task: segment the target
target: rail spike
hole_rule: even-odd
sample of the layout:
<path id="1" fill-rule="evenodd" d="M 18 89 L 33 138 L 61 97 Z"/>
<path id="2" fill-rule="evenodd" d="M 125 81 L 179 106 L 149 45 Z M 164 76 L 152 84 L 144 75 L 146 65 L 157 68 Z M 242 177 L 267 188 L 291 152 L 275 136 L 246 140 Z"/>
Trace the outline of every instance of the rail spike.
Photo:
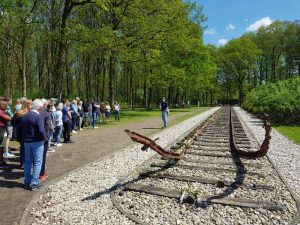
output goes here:
<path id="1" fill-rule="evenodd" d="M 251 158 L 253 159 L 258 158 L 264 157 L 267 153 L 268 151 L 271 138 L 270 131 L 271 133 L 271 126 L 269 120 L 269 115 L 265 113 L 263 113 L 263 121 L 264 125 L 263 126 L 265 129 L 265 138 L 258 151 L 245 151 L 238 148 L 235 143 L 235 140 L 233 141 L 236 152 L 241 156 Z M 232 124 L 232 136 L 234 140 L 234 129 Z M 231 112 L 231 123 L 232 121 L 232 110 Z"/>
<path id="2" fill-rule="evenodd" d="M 145 150 L 145 146 L 150 148 L 158 153 L 158 154 L 167 158 L 174 159 L 178 159 L 178 160 L 182 158 L 181 154 L 170 152 L 166 150 L 157 144 L 156 144 L 154 140 L 152 140 L 149 138 L 135 132 L 133 132 L 127 129 L 123 130 L 129 135 L 132 140 L 136 142 L 145 145 L 141 148 Z"/>

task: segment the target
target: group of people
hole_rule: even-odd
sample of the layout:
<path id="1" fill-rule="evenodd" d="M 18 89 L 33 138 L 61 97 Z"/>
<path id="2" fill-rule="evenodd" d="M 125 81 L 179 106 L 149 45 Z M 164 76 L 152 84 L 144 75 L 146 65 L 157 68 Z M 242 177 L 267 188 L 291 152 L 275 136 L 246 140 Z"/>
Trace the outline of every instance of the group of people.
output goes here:
<path id="1" fill-rule="evenodd" d="M 20 167 L 24 169 L 24 189 L 35 190 L 39 189 L 41 185 L 40 180 L 44 180 L 49 176 L 46 172 L 46 157 L 48 152 L 55 152 L 55 149 L 51 148 L 51 141 L 53 141 L 53 146 L 61 147 L 61 137 L 63 137 L 64 143 L 72 143 L 71 137 L 71 132 L 75 133 L 79 130 L 83 130 L 90 123 L 95 130 L 97 124 L 98 114 L 100 117 L 100 122 L 105 123 L 109 122 L 112 109 L 113 108 L 116 121 L 120 121 L 120 106 L 116 101 L 111 108 L 110 104 L 99 103 L 95 100 L 89 102 L 80 100 L 78 97 L 71 101 L 64 98 L 59 104 L 55 98 L 47 99 L 36 99 L 32 102 L 30 99 L 22 98 L 18 99 L 14 111 L 12 107 L 12 99 L 5 97 L 0 97 L 0 168 L 9 166 L 4 162 L 4 158 L 11 158 L 15 156 L 8 149 L 10 139 L 17 140 L 20 144 Z M 33 170 L 31 171 L 33 165 Z"/>

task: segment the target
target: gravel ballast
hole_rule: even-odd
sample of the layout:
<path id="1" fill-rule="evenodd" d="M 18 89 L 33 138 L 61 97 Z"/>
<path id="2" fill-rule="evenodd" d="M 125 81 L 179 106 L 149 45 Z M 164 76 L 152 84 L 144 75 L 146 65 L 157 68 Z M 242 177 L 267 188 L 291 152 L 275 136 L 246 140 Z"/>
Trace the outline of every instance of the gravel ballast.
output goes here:
<path id="1" fill-rule="evenodd" d="M 33 207 L 27 210 L 28 212 L 27 219 L 23 219 L 23 224 L 79 224 L 85 225 L 88 224 L 134 224 L 128 218 L 119 213 L 110 200 L 110 191 L 121 177 L 126 175 L 140 165 L 145 161 L 155 155 L 154 151 L 141 152 L 141 144 L 133 144 L 119 151 L 68 174 L 64 177 L 48 187 L 42 193 L 37 200 L 31 203 Z M 179 139 L 193 129 L 202 122 L 219 109 L 219 106 L 187 120 L 181 123 L 157 133 L 150 138 L 161 138 L 156 142 L 163 147 L 167 147 L 174 141 Z"/>
<path id="2" fill-rule="evenodd" d="M 131 182 L 137 178 L 139 171 L 149 167 L 140 167 L 140 165 L 148 165 L 152 162 L 159 163 L 160 157 L 151 157 L 157 154 L 150 150 L 142 152 L 139 144 L 132 144 L 102 159 L 96 161 L 70 173 L 45 189 L 40 196 L 33 201 L 26 220 L 24 224 L 135 224 L 119 212 L 111 202 L 110 194 L 118 180 Z M 264 171 L 266 178 L 258 181 L 276 187 L 274 192 L 262 190 L 250 190 L 239 189 L 233 192 L 230 197 L 253 199 L 264 199 L 277 201 L 283 205 L 284 211 L 271 211 L 263 209 L 255 210 L 251 208 L 230 207 L 217 204 L 210 205 L 206 208 L 200 208 L 192 209 L 189 205 L 179 204 L 177 200 L 163 197 L 132 192 L 124 192 L 124 195 L 116 196 L 117 201 L 130 213 L 148 224 L 262 224 L 288 224 L 295 215 L 296 209 L 295 202 L 266 157 L 256 160 L 256 163 L 264 165 L 263 170 L 253 167 L 248 167 L 249 171 L 257 172 Z M 299 171 L 300 147 L 273 129 L 268 157 L 275 165 L 286 182 L 299 197 L 300 176 L 296 173 Z M 208 111 L 158 133 L 150 138 L 160 138 L 157 143 L 166 148 L 180 139 L 220 108 L 214 108 Z M 204 190 L 209 194 L 217 195 L 223 192 L 226 188 L 221 189 L 209 184 L 197 184 L 190 182 L 181 182 L 165 179 L 157 180 L 147 179 L 135 182 L 138 183 L 179 190 L 183 187 L 195 190 Z M 238 107 L 234 107 L 242 122 L 246 133 L 252 143 L 263 141 L 265 131 L 262 127 L 262 121 Z M 191 175 L 222 179 L 234 179 L 234 175 L 220 172 L 207 172 L 199 170 L 186 171 L 175 167 L 167 170 L 172 174 Z M 246 183 L 256 183 L 257 176 L 250 176 L 245 179 Z M 253 161 L 248 159 L 243 159 L 244 163 Z M 191 162 L 182 162 L 186 164 L 194 164 Z M 212 163 L 206 166 L 217 166 Z M 222 168 L 230 168 L 230 166 L 222 166 Z M 207 157 L 207 161 L 213 159 Z"/>
<path id="3" fill-rule="evenodd" d="M 298 199 L 300 199 L 300 146 L 296 144 L 274 129 L 272 129 L 271 135 L 271 139 L 268 153 L 268 156 L 272 161 L 278 169 L 280 173 L 285 180 L 292 189 L 292 191 L 296 194 Z M 235 107 L 235 110 L 247 125 L 253 135 L 257 141 L 261 144 L 264 139 L 265 129 L 262 127 L 263 125 L 262 121 L 239 107 Z"/>

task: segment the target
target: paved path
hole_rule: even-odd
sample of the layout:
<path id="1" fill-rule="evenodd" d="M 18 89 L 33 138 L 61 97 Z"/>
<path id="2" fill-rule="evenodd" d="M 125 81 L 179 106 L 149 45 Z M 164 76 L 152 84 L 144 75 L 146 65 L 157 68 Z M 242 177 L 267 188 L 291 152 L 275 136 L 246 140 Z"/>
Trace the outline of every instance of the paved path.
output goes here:
<path id="1" fill-rule="evenodd" d="M 49 178 L 43 183 L 46 183 L 75 169 L 100 158 L 110 153 L 118 150 L 131 143 L 129 136 L 124 131 L 126 128 L 140 133 L 145 135 L 149 135 L 161 131 L 162 122 L 159 117 L 145 120 L 141 122 L 134 122 L 123 124 L 121 123 L 108 126 L 99 127 L 99 129 L 88 129 L 84 131 L 73 134 L 72 139 L 75 143 L 71 144 L 65 144 L 61 147 L 56 148 L 56 153 L 48 153 L 46 170 L 49 174 Z M 22 188 L 23 178 L 23 170 L 17 169 L 12 169 L 8 170 L 0 170 L 0 225 L 15 225 L 19 224 L 24 210 L 36 192 L 27 191 Z M 172 121 L 189 113 L 185 112 L 171 115 L 169 118 L 169 124 L 172 125 Z M 15 159 L 15 165 L 17 165 L 18 158 Z"/>

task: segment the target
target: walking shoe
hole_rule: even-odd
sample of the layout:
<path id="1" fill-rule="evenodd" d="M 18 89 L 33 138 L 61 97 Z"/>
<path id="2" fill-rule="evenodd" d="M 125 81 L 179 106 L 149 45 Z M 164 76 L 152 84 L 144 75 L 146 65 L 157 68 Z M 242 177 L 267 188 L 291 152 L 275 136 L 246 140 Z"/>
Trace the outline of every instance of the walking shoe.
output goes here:
<path id="1" fill-rule="evenodd" d="M 13 158 L 16 156 L 14 154 L 7 152 L 8 153 L 4 153 L 3 156 L 5 158 Z"/>
<path id="2" fill-rule="evenodd" d="M 31 191 L 35 191 L 39 189 L 43 186 L 40 182 L 39 184 L 35 185 L 31 185 L 30 189 Z"/>
<path id="3" fill-rule="evenodd" d="M 61 143 L 57 143 L 56 146 L 59 147 L 63 145 Z"/>
<path id="4" fill-rule="evenodd" d="M 30 190 L 31 189 L 30 184 L 31 183 L 25 183 L 24 185 L 23 183 L 23 188 L 27 190 Z"/>
<path id="5" fill-rule="evenodd" d="M 63 143 L 74 143 L 74 142 L 70 140 L 71 141 L 67 141 Z"/>
<path id="6" fill-rule="evenodd" d="M 54 151 L 55 153 L 55 150 L 51 148 L 49 148 L 47 152 L 53 153 Z"/>
<path id="7" fill-rule="evenodd" d="M 84 129 L 81 128 L 78 130 L 82 131 Z"/>
<path id="8" fill-rule="evenodd" d="M 74 130 L 72 130 L 72 133 L 76 134 L 77 132 Z"/>
<path id="9" fill-rule="evenodd" d="M 46 179 L 49 175 L 48 173 L 45 173 L 38 178 L 42 181 Z"/>

